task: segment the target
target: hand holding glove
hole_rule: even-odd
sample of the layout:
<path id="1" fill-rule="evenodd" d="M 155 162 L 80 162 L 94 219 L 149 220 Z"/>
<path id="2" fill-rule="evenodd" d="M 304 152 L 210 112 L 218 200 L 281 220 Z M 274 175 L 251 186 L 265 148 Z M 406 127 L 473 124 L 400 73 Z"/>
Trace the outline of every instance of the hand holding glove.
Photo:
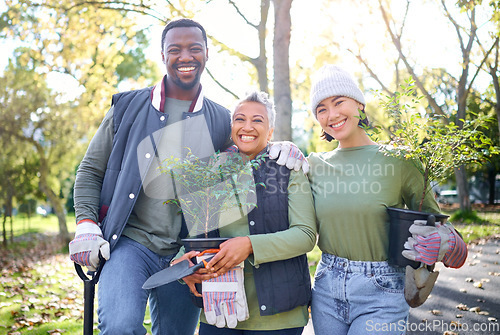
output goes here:
<path id="1" fill-rule="evenodd" d="M 91 220 L 82 220 L 77 223 L 75 237 L 69 244 L 70 259 L 74 262 L 87 267 L 90 271 L 94 271 L 99 265 L 99 252 L 104 259 L 108 260 L 110 256 L 109 242 L 103 239 L 103 235 L 101 230 L 97 224 Z"/>
<path id="2" fill-rule="evenodd" d="M 270 147 L 269 152 L 269 159 L 275 159 L 280 158 L 276 161 L 278 165 L 284 165 L 291 170 L 299 171 L 302 166 L 303 173 L 307 173 L 309 170 L 309 165 L 305 157 L 298 147 L 294 143 L 287 141 L 283 141 L 279 142 L 275 142 L 269 143 Z"/>
<path id="3" fill-rule="evenodd" d="M 204 308 L 204 312 L 208 323 L 216 326 L 221 329 L 226 325 L 230 328 L 235 328 L 238 321 L 245 321 L 249 316 L 248 307 L 244 287 L 243 266 L 236 266 L 220 276 L 202 282 L 202 291 Z"/>
<path id="4" fill-rule="evenodd" d="M 411 260 L 424 263 L 428 265 L 432 265 L 438 261 L 442 261 L 447 266 L 457 268 L 462 266 L 467 256 L 467 248 L 465 243 L 455 230 L 452 225 L 448 223 L 444 224 L 438 223 L 434 226 L 426 225 L 427 221 L 421 220 L 415 220 L 413 225 L 411 225 L 409 230 L 412 235 L 404 245 L 406 249 L 402 253 L 403 256 Z"/>

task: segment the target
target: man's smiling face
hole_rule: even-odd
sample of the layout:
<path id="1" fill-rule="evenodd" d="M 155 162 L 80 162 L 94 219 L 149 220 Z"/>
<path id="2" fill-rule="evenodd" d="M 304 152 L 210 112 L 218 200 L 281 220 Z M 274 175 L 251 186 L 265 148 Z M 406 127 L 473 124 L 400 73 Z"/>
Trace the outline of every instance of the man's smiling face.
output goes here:
<path id="1" fill-rule="evenodd" d="M 166 34 L 162 55 L 164 64 L 165 62 L 168 78 L 171 82 L 183 90 L 192 90 L 200 81 L 201 73 L 203 72 L 208 56 L 208 51 L 201 30 L 196 27 L 178 27 L 170 29 Z"/>

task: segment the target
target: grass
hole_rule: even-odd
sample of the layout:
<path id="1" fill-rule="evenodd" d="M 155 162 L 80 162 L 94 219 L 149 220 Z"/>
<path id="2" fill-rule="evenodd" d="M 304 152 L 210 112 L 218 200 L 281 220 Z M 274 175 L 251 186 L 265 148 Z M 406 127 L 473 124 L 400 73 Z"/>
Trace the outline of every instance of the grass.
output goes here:
<path id="1" fill-rule="evenodd" d="M 54 241 L 58 230 L 58 223 L 55 216 L 50 215 L 46 218 L 39 216 L 33 217 L 29 220 L 24 217 L 15 217 L 13 225 L 15 242 L 6 249 L 0 249 L 0 334 L 28 334 L 33 335 L 60 334 L 69 335 L 82 333 L 83 299 L 83 283 L 75 272 L 73 264 L 69 259 L 66 246 L 57 245 Z M 478 210 L 479 223 L 464 223 L 456 221 L 453 223 L 462 234 L 466 242 L 470 243 L 482 238 L 500 234 L 500 211 Z M 308 255 L 311 276 L 313 276 L 322 253 L 316 246 Z M 69 230 L 74 231 L 74 216 L 67 216 Z M 149 311 L 146 311 L 145 328 L 150 332 Z M 8 221 L 6 227 L 10 230 Z M 453 210 L 446 213 L 453 214 Z M 95 315 L 94 322 L 98 319 Z"/>
<path id="2" fill-rule="evenodd" d="M 462 213 L 459 211 L 442 211 L 446 214 L 450 215 L 450 220 L 461 234 L 465 242 L 468 244 L 483 238 L 488 238 L 496 235 L 500 235 L 500 209 L 498 206 L 496 210 L 477 210 L 470 213 Z"/>
<path id="3" fill-rule="evenodd" d="M 83 312 L 82 294 L 80 290 L 82 283 L 74 273 L 73 266 L 64 252 L 53 243 L 53 237 L 34 233 L 30 233 L 31 241 L 24 235 L 25 240 L 15 248 L 2 252 L 2 258 L 11 259 L 11 265 L 2 267 L 0 281 L 2 288 L 0 296 L 0 332 L 10 334 L 56 334 L 68 331 L 69 334 L 81 334 L 81 323 L 78 321 Z"/>
<path id="4" fill-rule="evenodd" d="M 28 218 L 25 214 L 21 214 L 14 217 L 13 222 L 13 235 L 18 238 L 22 236 L 27 234 L 40 233 L 51 233 L 56 234 L 59 230 L 59 226 L 57 218 L 55 215 L 49 215 L 46 217 L 39 215 L 35 215 Z M 69 230 L 74 232 L 75 226 L 73 223 L 75 222 L 75 218 L 74 214 L 66 216 L 67 225 Z M 8 239 L 10 239 L 11 231 L 9 219 L 7 219 L 6 226 Z M 23 241 L 21 240 L 19 243 Z"/>
<path id="5" fill-rule="evenodd" d="M 0 289 L 0 334 L 45 334 L 81 334 L 83 326 L 83 282 L 76 273 L 73 264 L 69 259 L 67 246 L 59 245 L 56 238 L 59 228 L 57 218 L 50 214 L 48 217 L 36 216 L 29 220 L 25 217 L 16 217 L 13 224 L 14 238 L 14 243 L 10 243 L 10 226 L 7 220 L 8 238 L 9 244 L 7 249 L 0 249 Z M 67 224 L 70 231 L 74 231 L 75 216 L 68 215 Z M 144 325 L 149 333 L 151 327 L 147 309 Z M 94 325 L 96 325 L 97 315 L 94 314 Z M 97 297 L 95 303 L 95 311 L 97 306 Z M 97 328 L 93 334 L 98 334 Z"/>

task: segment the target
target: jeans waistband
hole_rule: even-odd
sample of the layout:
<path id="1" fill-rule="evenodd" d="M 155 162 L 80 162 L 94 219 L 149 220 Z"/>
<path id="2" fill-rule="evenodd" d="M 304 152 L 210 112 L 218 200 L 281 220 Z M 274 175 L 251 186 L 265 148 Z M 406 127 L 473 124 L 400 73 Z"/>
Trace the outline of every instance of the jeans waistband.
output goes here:
<path id="1" fill-rule="evenodd" d="M 378 261 L 374 262 L 368 261 L 354 261 L 344 258 L 336 256 L 331 254 L 323 253 L 322 256 L 322 262 L 326 264 L 330 268 L 344 269 L 345 271 L 353 273 L 360 273 L 378 275 L 378 274 L 395 273 L 402 273 L 406 272 L 404 268 L 390 266 L 387 261 Z"/>

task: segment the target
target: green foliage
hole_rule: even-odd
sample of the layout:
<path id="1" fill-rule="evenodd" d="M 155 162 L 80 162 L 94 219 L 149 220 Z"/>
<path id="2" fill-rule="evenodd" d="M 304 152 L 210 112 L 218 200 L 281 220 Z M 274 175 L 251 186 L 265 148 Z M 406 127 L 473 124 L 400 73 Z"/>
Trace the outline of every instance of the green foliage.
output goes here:
<path id="1" fill-rule="evenodd" d="M 250 161 L 237 153 L 216 153 L 207 160 L 201 159 L 189 151 L 185 159 L 171 157 L 164 160 L 160 169 L 162 173 L 169 174 L 174 181 L 177 194 L 177 199 L 170 199 L 165 202 L 174 204 L 181 208 L 189 230 L 190 236 L 194 237 L 202 234 L 207 238 L 209 232 L 218 228 L 221 223 L 220 214 L 237 209 L 241 217 L 256 205 L 255 183 L 253 177 L 253 169 L 257 169 L 264 160 L 267 155 L 261 155 Z"/>
<path id="2" fill-rule="evenodd" d="M 365 131 L 374 141 L 378 141 L 378 138 L 381 133 L 381 131 L 382 127 L 378 125 L 373 125 L 369 120 L 364 110 L 358 109 L 360 115 L 354 117 L 360 120 L 359 127 L 360 127 L 365 130 Z"/>
<path id="3" fill-rule="evenodd" d="M 142 50 L 147 42 L 146 33 L 136 28 L 136 22 L 122 11 L 103 8 L 97 3 L 75 3 L 70 0 L 54 1 L 6 0 L 5 12 L 0 14 L 0 38 L 8 40 L 18 46 L 0 77 L 0 143 L 9 152 L 0 163 L 0 172 L 7 177 L 2 183 L 2 199 L 20 200 L 28 194 L 35 198 L 43 194 L 60 217 L 61 236 L 65 238 L 67 229 L 64 220 L 64 198 L 68 196 L 74 177 L 74 168 L 85 152 L 86 143 L 94 133 L 105 111 L 109 108 L 111 95 L 116 92 L 119 81 L 129 79 L 146 84 L 157 78 L 153 62 L 146 60 Z M 15 190 L 15 194 L 4 196 L 8 188 Z M 20 157 L 26 157 L 24 163 Z M 35 191 L 35 184 L 40 191 Z"/>
<path id="4" fill-rule="evenodd" d="M 479 217 L 476 211 L 467 211 L 459 210 L 455 212 L 454 212 L 450 219 L 451 222 L 463 223 L 470 224 L 475 223 L 480 224 L 488 222 Z"/>
<path id="5" fill-rule="evenodd" d="M 470 243 L 478 240 L 500 235 L 500 223 L 490 223 L 478 224 L 473 222 L 466 224 L 454 224 L 455 228 L 460 232 L 463 238 L 466 243 Z"/>
<path id="6" fill-rule="evenodd" d="M 315 247 L 311 251 L 307 253 L 307 256 L 310 276 L 313 278 L 318 264 L 321 259 L 322 252 L 321 251 L 317 245 L 315 245 Z"/>
<path id="7" fill-rule="evenodd" d="M 147 35 L 144 31 L 138 31 L 130 38 L 126 35 L 124 36 L 128 39 L 124 43 L 131 43 L 135 46 L 129 50 L 119 53 L 124 58 L 116 68 L 116 72 L 118 76 L 118 81 L 120 82 L 131 78 L 139 82 L 143 78 L 148 78 L 150 82 L 157 82 L 161 77 L 158 71 L 158 68 L 155 63 L 147 59 L 144 51 L 148 46 L 150 42 Z"/>
<path id="8" fill-rule="evenodd" d="M 430 182 L 441 182 L 451 174 L 455 169 L 468 164 L 482 164 L 490 157 L 499 153 L 499 148 L 495 146 L 493 142 L 484 132 L 492 120 L 486 116 L 477 117 L 471 120 L 459 120 L 464 124 L 460 128 L 453 120 L 446 123 L 442 117 L 425 115 L 418 113 L 417 106 L 422 98 L 416 95 L 416 89 L 413 79 L 409 78 L 401 87 L 403 92 L 396 92 L 391 96 L 387 95 L 382 98 L 381 105 L 395 124 L 391 141 L 385 148 L 386 154 L 406 159 L 412 161 L 422 174 L 424 189 L 420 203 L 420 210 L 425 196 L 429 189 Z"/>

